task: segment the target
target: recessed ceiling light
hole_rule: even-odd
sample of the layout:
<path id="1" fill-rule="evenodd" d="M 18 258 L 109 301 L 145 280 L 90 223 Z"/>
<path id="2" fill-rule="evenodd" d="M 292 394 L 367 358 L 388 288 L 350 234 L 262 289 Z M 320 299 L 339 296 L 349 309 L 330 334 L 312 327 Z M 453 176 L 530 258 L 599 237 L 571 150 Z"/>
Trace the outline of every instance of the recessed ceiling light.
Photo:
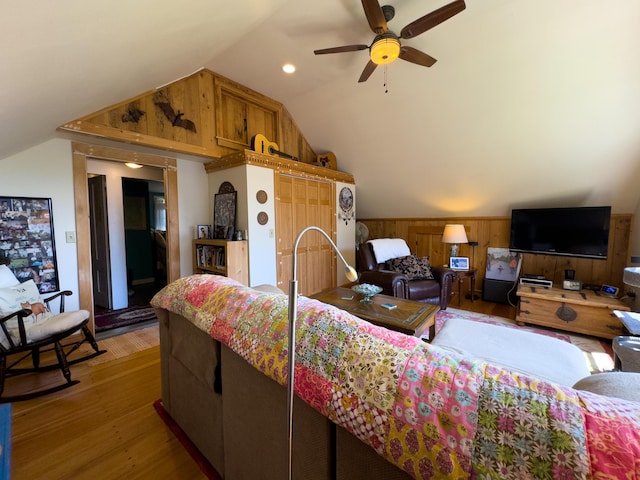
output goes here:
<path id="1" fill-rule="evenodd" d="M 282 70 L 286 73 L 291 74 L 295 72 L 296 68 L 293 64 L 285 64 L 284 66 L 283 64 Z"/>

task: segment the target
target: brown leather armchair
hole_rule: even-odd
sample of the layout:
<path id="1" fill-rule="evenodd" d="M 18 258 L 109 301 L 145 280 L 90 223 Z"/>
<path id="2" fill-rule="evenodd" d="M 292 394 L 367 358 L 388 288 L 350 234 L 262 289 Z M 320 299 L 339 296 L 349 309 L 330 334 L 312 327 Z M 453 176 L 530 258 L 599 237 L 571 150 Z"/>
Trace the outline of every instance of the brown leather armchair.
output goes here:
<path id="1" fill-rule="evenodd" d="M 372 245 L 366 241 L 358 250 L 358 257 L 359 283 L 365 283 L 377 285 L 383 288 L 382 294 L 389 295 L 396 297 L 435 304 L 439 305 L 442 310 L 446 309 L 452 294 L 452 286 L 455 272 L 446 266 L 430 266 L 434 279 L 425 280 L 410 279 L 403 273 L 387 270 L 385 263 L 378 263 L 376 259 Z"/>

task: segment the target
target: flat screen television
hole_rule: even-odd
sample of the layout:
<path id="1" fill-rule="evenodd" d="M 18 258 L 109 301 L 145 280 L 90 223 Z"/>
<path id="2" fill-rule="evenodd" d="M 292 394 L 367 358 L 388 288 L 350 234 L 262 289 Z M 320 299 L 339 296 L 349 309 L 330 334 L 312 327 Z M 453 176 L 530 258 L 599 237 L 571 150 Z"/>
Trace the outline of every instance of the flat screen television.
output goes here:
<path id="1" fill-rule="evenodd" d="M 518 252 L 602 259 L 607 258 L 611 210 L 610 206 L 592 207 L 518 209 L 512 209 L 510 240 L 510 250 Z"/>

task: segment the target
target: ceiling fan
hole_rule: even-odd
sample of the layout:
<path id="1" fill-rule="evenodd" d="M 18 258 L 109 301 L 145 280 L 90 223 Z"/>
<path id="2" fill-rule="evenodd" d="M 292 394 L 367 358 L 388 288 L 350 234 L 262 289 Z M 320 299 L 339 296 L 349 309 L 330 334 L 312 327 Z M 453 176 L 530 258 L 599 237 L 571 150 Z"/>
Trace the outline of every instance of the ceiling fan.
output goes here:
<path id="1" fill-rule="evenodd" d="M 359 44 L 315 50 L 316 55 L 348 52 L 369 49 L 370 59 L 359 78 L 359 82 L 364 82 L 369 78 L 378 65 L 391 63 L 398 58 L 426 67 L 431 67 L 437 60 L 425 53 L 409 46 L 402 46 L 400 39 L 411 39 L 438 25 L 466 8 L 464 0 L 456 0 L 436 10 L 421 17 L 405 26 L 401 31 L 399 36 L 389 30 L 387 24 L 395 15 L 395 10 L 393 6 L 389 5 L 380 6 L 378 0 L 362 0 L 364 11 L 370 27 L 376 35 L 370 45 Z"/>

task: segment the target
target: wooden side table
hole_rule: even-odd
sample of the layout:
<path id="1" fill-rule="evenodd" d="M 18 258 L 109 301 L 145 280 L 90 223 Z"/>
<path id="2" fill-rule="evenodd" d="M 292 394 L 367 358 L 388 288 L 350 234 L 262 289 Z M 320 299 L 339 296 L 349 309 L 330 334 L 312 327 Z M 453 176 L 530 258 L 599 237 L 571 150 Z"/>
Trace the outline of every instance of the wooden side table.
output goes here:
<path id="1" fill-rule="evenodd" d="M 466 278 L 470 278 L 470 293 L 471 303 L 474 299 L 474 293 L 475 281 L 477 273 L 477 269 L 470 269 L 468 270 L 455 270 L 455 278 L 454 280 L 458 282 L 458 306 L 461 306 L 462 290 L 462 286 L 463 282 Z"/>

